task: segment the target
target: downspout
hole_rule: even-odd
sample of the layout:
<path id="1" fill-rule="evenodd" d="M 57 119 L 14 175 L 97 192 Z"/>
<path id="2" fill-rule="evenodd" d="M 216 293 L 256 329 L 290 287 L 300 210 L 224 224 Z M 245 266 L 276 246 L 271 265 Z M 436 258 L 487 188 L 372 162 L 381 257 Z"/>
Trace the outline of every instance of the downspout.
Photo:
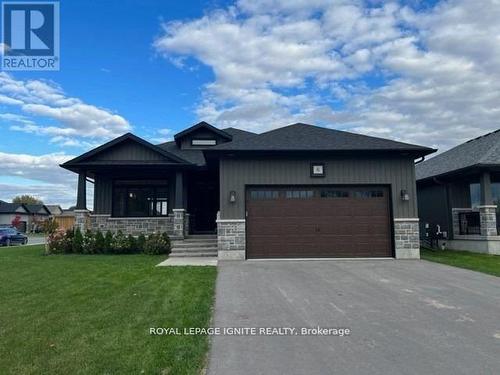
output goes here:
<path id="1" fill-rule="evenodd" d="M 437 184 L 444 187 L 445 191 L 446 199 L 445 198 L 446 209 L 448 221 L 448 227 L 447 229 L 448 239 L 453 239 L 454 235 L 453 230 L 453 218 L 450 206 L 451 206 L 450 199 L 449 186 L 450 185 L 446 183 L 439 180 L 435 177 L 433 177 L 433 181 Z"/>

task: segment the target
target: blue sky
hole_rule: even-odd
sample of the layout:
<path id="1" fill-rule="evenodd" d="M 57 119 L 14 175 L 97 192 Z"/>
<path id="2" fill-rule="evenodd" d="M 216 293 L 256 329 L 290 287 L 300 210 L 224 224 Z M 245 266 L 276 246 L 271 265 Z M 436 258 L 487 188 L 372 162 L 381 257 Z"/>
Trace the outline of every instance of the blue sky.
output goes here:
<path id="1" fill-rule="evenodd" d="M 492 0 L 484 2 L 480 8 L 473 0 L 427 1 L 325 0 L 152 1 L 61 1 L 61 70 L 56 72 L 0 72 L 0 197 L 7 201 L 20 192 L 36 194 L 49 203 L 72 204 L 75 194 L 75 176 L 56 165 L 129 130 L 155 143 L 169 139 L 178 131 L 203 119 L 221 128 L 232 126 L 259 132 L 299 121 L 436 147 L 442 150 L 497 128 L 500 108 L 500 28 L 498 24 L 500 5 Z"/>

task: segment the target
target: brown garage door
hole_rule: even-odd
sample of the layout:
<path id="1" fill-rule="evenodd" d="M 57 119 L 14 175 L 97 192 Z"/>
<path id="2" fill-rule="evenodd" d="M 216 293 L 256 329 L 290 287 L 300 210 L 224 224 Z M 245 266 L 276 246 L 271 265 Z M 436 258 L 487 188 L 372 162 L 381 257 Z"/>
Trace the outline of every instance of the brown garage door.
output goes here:
<path id="1" fill-rule="evenodd" d="M 319 257 L 392 257 L 389 199 L 389 188 L 381 186 L 372 187 L 270 187 L 248 188 L 247 193 L 247 258 L 296 258 Z"/>

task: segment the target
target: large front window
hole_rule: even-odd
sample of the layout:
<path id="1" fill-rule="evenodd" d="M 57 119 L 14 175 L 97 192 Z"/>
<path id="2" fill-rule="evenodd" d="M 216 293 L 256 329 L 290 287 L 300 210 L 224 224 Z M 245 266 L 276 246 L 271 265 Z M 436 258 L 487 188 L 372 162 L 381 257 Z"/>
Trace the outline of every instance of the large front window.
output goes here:
<path id="1" fill-rule="evenodd" d="M 166 181 L 147 180 L 143 181 L 135 181 L 117 180 L 114 183 L 113 198 L 113 216 L 122 217 L 136 217 L 165 216 L 168 214 L 168 187 Z"/>

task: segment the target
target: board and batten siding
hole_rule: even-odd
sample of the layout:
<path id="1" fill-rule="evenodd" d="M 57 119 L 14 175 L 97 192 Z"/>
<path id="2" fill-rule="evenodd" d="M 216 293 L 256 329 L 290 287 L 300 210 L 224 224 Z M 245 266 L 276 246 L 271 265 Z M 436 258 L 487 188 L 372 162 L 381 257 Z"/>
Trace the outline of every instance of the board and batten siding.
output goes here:
<path id="1" fill-rule="evenodd" d="M 93 204 L 95 214 L 111 214 L 112 208 L 112 180 L 109 176 L 101 175 L 96 175 L 94 185 L 94 206 Z"/>
<path id="2" fill-rule="evenodd" d="M 371 157 L 367 158 L 355 157 L 281 158 L 277 157 L 257 158 L 221 158 L 220 163 L 220 219 L 245 219 L 245 186 L 250 185 L 304 185 L 379 184 L 390 185 L 392 194 L 393 218 L 418 218 L 414 160 L 408 157 Z M 310 165 L 313 161 L 325 163 L 325 177 L 310 177 Z M 406 190 L 409 195 L 409 201 L 402 201 L 400 195 L 401 190 Z M 231 191 L 236 191 L 236 202 L 229 203 L 229 195 Z"/>

